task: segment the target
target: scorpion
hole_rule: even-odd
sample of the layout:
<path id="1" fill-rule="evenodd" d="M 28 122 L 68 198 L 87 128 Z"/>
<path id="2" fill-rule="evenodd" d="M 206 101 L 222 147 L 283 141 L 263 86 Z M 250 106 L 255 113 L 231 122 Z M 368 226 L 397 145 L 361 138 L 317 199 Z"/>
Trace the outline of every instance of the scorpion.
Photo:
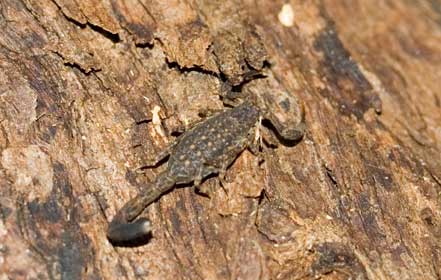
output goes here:
<path id="1" fill-rule="evenodd" d="M 255 155 L 259 155 L 259 143 L 261 135 L 260 131 L 261 121 L 264 116 L 264 111 L 256 103 L 246 99 L 239 102 L 237 96 L 226 94 L 224 104 L 232 104 L 236 102 L 236 106 L 207 118 L 179 136 L 174 143 L 159 154 L 155 160 L 156 164 L 168 157 L 167 168 L 154 179 L 146 188 L 135 197 L 126 203 L 116 214 L 109 225 L 107 235 L 108 239 L 113 242 L 130 242 L 146 236 L 152 232 L 151 222 L 143 217 L 136 219 L 147 206 L 154 202 L 176 185 L 193 183 L 194 187 L 199 187 L 203 179 L 212 174 L 218 174 L 221 184 L 225 176 L 226 171 L 241 152 L 248 148 Z M 302 138 L 305 130 L 304 109 L 302 105 L 302 112 L 301 121 L 293 127 L 283 127 L 278 123 L 270 120 L 279 135 L 286 140 L 297 141 Z"/>

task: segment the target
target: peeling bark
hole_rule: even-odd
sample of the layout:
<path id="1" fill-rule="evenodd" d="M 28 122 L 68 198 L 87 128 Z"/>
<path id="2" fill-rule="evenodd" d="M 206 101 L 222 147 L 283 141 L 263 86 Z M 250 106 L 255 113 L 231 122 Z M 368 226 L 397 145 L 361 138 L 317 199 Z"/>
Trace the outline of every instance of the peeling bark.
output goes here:
<path id="1" fill-rule="evenodd" d="M 441 100 L 439 77 L 441 73 L 441 5 L 436 1 L 296 1 L 290 1 L 284 10 L 292 8 L 292 19 L 280 14 L 284 1 L 141 1 L 3 0 L 0 4 L 0 223 L 0 279 L 317 279 L 441 279 L 441 200 Z M 140 169 L 175 139 L 176 133 L 202 120 L 205 112 L 224 109 L 220 96 L 222 83 L 227 81 L 238 89 L 260 99 L 275 114 L 285 106 L 274 101 L 285 93 L 305 103 L 307 132 L 303 140 L 295 145 L 279 145 L 266 151 L 265 162 L 256 168 L 254 155 L 245 151 L 228 170 L 224 190 L 215 177 L 204 180 L 203 189 L 210 189 L 210 197 L 198 194 L 190 187 L 176 188 L 143 212 L 154 224 L 153 237 L 146 245 L 135 247 L 113 247 L 106 238 L 107 225 L 118 209 L 165 168 Z M 267 78 L 244 83 L 244 75 L 251 70 L 263 71 Z M 282 112 L 279 117 L 282 123 L 292 122 Z"/>

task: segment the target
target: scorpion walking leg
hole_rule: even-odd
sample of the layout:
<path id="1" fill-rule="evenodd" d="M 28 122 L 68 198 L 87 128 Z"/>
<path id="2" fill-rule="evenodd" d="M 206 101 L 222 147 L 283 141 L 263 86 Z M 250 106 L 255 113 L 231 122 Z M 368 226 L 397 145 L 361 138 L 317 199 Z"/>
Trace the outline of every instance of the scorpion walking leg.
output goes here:
<path id="1" fill-rule="evenodd" d="M 136 220 L 135 219 L 145 208 L 159 198 L 164 193 L 171 189 L 174 186 L 175 182 L 169 178 L 165 172 L 158 176 L 154 183 L 149 185 L 146 189 L 128 202 L 119 210 L 111 222 L 108 229 L 107 236 L 111 241 L 118 242 L 125 242 L 135 240 L 144 236 L 145 236 L 151 232 L 151 224 L 149 220 L 145 218 L 140 218 Z"/>

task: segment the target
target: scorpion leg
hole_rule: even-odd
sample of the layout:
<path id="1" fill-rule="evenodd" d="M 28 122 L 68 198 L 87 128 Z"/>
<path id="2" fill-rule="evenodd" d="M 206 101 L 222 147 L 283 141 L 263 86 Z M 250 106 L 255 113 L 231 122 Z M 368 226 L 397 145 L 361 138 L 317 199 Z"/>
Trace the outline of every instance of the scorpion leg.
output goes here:
<path id="1" fill-rule="evenodd" d="M 203 179 L 205 174 L 208 174 L 215 173 L 215 169 L 209 166 L 204 166 L 199 172 L 194 181 L 194 185 L 196 188 L 198 193 L 202 194 L 209 197 L 212 197 L 213 192 L 214 192 L 210 184 L 207 184 L 206 182 L 203 184 L 201 184 L 202 179 Z"/>

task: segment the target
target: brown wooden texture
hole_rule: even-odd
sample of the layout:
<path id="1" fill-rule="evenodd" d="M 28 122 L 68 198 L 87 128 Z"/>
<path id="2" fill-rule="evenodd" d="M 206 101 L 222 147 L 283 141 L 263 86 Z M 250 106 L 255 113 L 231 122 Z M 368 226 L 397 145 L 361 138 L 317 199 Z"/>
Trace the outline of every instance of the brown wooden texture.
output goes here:
<path id="1" fill-rule="evenodd" d="M 51 0 L 0 0 L 0 279 L 317 279 L 441 279 L 441 3 L 435 0 L 425 1 L 383 0 L 251 1 Z M 192 187 L 179 188 L 164 196 L 143 213 L 154 222 L 153 238 L 146 245 L 130 248 L 113 247 L 105 237 L 108 222 L 122 205 L 165 167 L 138 170 L 174 140 L 171 132 L 198 121 L 200 111 L 223 109 L 219 94 L 221 76 L 237 84 L 245 70 L 243 66 L 265 70 L 270 77 L 257 90 L 271 92 L 278 88 L 302 100 L 306 108 L 307 133 L 300 143 L 267 150 L 265 163 L 256 168 L 253 154 L 245 151 L 229 169 L 224 191 L 215 178 L 206 179 L 203 186 L 213 188 L 211 198 L 197 194 Z M 285 17 L 291 8 L 293 18 Z"/>

